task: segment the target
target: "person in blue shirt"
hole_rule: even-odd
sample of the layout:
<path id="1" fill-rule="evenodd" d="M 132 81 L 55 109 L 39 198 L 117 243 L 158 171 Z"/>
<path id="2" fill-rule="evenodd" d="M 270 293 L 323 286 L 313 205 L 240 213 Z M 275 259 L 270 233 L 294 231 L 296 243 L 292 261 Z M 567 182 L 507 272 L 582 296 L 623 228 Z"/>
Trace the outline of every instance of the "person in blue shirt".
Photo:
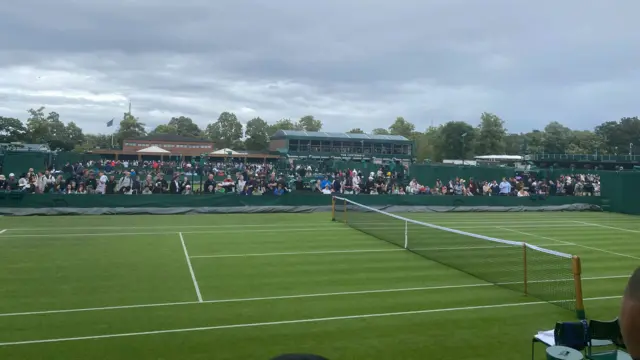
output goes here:
<path id="1" fill-rule="evenodd" d="M 274 191 L 274 195 L 279 196 L 284 194 L 284 190 L 281 184 L 278 184 L 278 186 Z"/>
<path id="2" fill-rule="evenodd" d="M 500 182 L 499 188 L 500 190 L 499 195 L 504 196 L 509 195 L 511 191 L 511 184 L 505 179 L 507 178 L 503 178 L 501 184 Z"/>
<path id="3" fill-rule="evenodd" d="M 328 178 L 328 176 L 325 176 L 321 183 L 321 189 L 325 189 L 328 185 L 331 185 L 331 181 Z"/>

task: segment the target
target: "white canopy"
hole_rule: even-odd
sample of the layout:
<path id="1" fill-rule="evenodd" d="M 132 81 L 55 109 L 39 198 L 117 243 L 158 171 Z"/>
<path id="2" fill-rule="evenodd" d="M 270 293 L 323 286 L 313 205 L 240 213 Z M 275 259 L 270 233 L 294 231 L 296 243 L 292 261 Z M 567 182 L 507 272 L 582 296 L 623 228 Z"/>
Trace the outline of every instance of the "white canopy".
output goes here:
<path id="1" fill-rule="evenodd" d="M 241 154 L 237 152 L 227 148 L 222 148 L 224 149 L 221 149 L 211 152 L 210 155 L 229 155 L 230 152 L 232 156 L 233 155 Z"/>
<path id="2" fill-rule="evenodd" d="M 150 146 L 152 147 L 145 148 L 137 151 L 137 153 L 146 154 L 168 154 L 171 152 L 156 146 Z"/>

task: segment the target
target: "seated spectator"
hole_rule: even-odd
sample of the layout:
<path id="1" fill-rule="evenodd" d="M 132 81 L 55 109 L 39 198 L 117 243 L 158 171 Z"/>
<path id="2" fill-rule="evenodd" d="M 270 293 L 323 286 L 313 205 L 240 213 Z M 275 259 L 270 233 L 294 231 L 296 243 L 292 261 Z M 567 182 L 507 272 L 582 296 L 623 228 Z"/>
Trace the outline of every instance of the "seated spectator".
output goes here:
<path id="1" fill-rule="evenodd" d="M 523 188 L 522 188 L 517 192 L 517 196 L 520 197 L 525 197 L 529 196 L 529 193 Z"/>
<path id="2" fill-rule="evenodd" d="M 215 192 L 216 188 L 217 185 L 215 179 L 214 181 L 214 176 L 213 174 L 209 174 L 208 177 L 203 186 L 204 187 L 204 191 L 205 193 L 209 193 L 211 194 Z"/>
<path id="3" fill-rule="evenodd" d="M 132 179 L 130 178 L 130 174 L 129 172 L 125 172 L 123 177 L 119 180 L 116 191 L 121 194 L 126 194 L 130 193 L 133 185 Z"/>
<path id="4" fill-rule="evenodd" d="M 77 188 L 76 194 L 87 194 L 87 192 L 85 188 L 84 184 L 79 184 L 78 189 Z"/>
<path id="5" fill-rule="evenodd" d="M 273 194 L 277 196 L 280 196 L 284 194 L 285 192 L 285 191 L 281 184 L 278 184 L 276 189 L 274 190 Z"/>

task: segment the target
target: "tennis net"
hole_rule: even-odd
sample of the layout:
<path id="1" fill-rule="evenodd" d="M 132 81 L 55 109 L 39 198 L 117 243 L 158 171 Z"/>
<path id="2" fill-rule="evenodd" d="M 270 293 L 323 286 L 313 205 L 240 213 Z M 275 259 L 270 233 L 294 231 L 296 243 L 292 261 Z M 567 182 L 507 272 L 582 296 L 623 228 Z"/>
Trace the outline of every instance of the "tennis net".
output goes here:
<path id="1" fill-rule="evenodd" d="M 484 281 L 525 294 L 575 312 L 578 318 L 585 318 L 580 276 L 581 268 L 579 257 L 525 243 L 494 238 L 453 229 L 406 218 L 366 206 L 345 198 L 334 197 L 332 216 L 334 220 L 342 222 L 355 229 L 372 236 L 404 248 L 420 256 L 466 273 Z"/>

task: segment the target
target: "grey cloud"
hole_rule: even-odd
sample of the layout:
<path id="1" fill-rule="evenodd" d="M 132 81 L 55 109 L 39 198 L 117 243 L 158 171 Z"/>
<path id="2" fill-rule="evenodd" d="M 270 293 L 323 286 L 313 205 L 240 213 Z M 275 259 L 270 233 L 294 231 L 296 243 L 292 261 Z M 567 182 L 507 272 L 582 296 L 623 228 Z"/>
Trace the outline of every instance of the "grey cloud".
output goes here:
<path id="1" fill-rule="evenodd" d="M 133 101 L 135 113 L 147 124 L 158 124 L 175 115 L 190 115 L 203 127 L 224 110 L 237 111 L 243 122 L 258 115 L 270 121 L 312 114 L 324 120 L 326 129 L 340 132 L 352 127 L 371 128 L 388 126 L 396 116 L 403 116 L 421 128 L 455 119 L 476 123 L 481 111 L 492 111 L 504 117 L 510 130 L 525 131 L 555 119 L 575 128 L 590 128 L 603 121 L 637 114 L 635 91 L 640 81 L 637 70 L 640 34 L 634 28 L 640 3 L 625 0 L 614 3 L 599 1 L 587 3 L 579 0 L 523 2 L 500 0 L 402 0 L 391 2 L 379 0 L 327 0 L 320 2 L 285 0 L 271 2 L 244 0 L 123 1 L 27 0 L 3 4 L 0 10 L 0 98 L 4 115 L 24 117 L 25 109 L 43 104 L 90 131 L 102 131 L 103 122 L 124 112 L 128 98 Z"/>

